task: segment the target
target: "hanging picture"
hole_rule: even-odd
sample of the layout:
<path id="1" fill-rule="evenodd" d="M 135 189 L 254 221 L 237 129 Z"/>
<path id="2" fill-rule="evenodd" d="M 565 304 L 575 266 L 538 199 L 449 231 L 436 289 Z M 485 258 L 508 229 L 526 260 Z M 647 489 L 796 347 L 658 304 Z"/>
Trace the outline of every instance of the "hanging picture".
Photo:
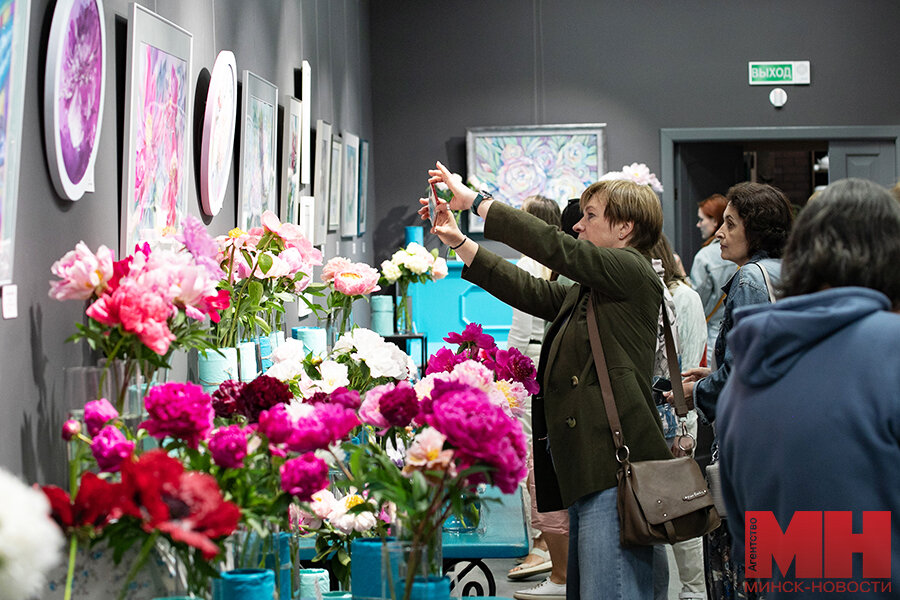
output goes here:
<path id="1" fill-rule="evenodd" d="M 314 245 L 319 246 L 325 243 L 328 227 L 328 206 L 331 165 L 332 128 L 330 124 L 322 120 L 318 120 L 316 128 L 316 145 L 315 164 L 314 193 L 316 201 L 316 220 L 315 235 L 313 241 Z"/>
<path id="2" fill-rule="evenodd" d="M 28 31 L 30 0 L 0 0 L 0 284 L 11 283 L 13 276 L 13 263 L 21 137 L 24 102 L 25 69 L 27 61 Z"/>
<path id="3" fill-rule="evenodd" d="M 270 210 L 277 215 L 276 162 L 277 103 L 278 89 L 275 85 L 246 70 L 243 73 L 243 87 L 241 144 L 238 208 L 238 226 L 246 231 L 261 224 L 261 217 L 264 211 Z"/>
<path id="4" fill-rule="evenodd" d="M 312 183 L 311 168 L 311 125 L 310 121 L 311 117 L 311 84 L 312 76 L 310 62 L 303 60 L 301 66 L 301 106 L 302 113 L 300 135 L 300 173 L 299 182 L 303 185 L 308 185 Z"/>
<path id="5" fill-rule="evenodd" d="M 551 125 L 517 127 L 489 127 L 468 129 L 466 142 L 468 175 L 471 183 L 491 193 L 496 199 L 519 208 L 528 196 L 539 194 L 555 200 L 564 208 L 567 199 L 579 196 L 586 187 L 597 180 L 606 171 L 605 124 Z M 469 231 L 483 231 L 483 218 L 469 214 Z"/>
<path id="6" fill-rule="evenodd" d="M 44 103 L 45 141 L 49 170 L 56 192 L 63 198 L 78 200 L 88 191 L 93 191 L 93 176 L 104 107 L 106 48 L 105 24 L 102 0 L 59 0 L 54 10 L 48 41 L 45 75 Z"/>
<path id="7" fill-rule="evenodd" d="M 123 214 L 120 241 L 122 255 L 130 252 L 136 243 L 147 241 L 153 244 L 177 230 L 187 210 L 189 172 L 191 110 L 192 36 L 188 32 L 138 4 L 133 2 L 128 27 L 127 69 L 126 73 L 125 150 L 123 165 Z"/>
<path id="8" fill-rule="evenodd" d="M 358 231 L 358 198 L 359 176 L 359 137 L 351 133 L 342 131 L 343 145 L 341 196 L 341 237 L 348 238 L 357 236 Z"/>
<path id="9" fill-rule="evenodd" d="M 359 191 L 358 195 L 359 199 L 358 208 L 358 234 L 363 235 L 366 230 L 367 207 L 368 199 L 369 157 L 369 151 L 370 145 L 367 140 L 360 140 L 359 165 Z"/>
<path id="10" fill-rule="evenodd" d="M 342 175 L 342 143 L 339 136 L 333 136 L 332 142 L 330 182 L 329 186 L 328 227 L 328 232 L 337 231 L 340 224 L 341 209 L 340 205 L 341 199 Z"/>
<path id="11" fill-rule="evenodd" d="M 299 196 L 299 214 L 297 223 L 305 237 L 310 240 L 313 239 L 316 220 L 316 205 L 314 196 Z"/>
<path id="12" fill-rule="evenodd" d="M 222 207 L 232 163 L 237 107 L 237 72 L 234 54 L 229 51 L 220 51 L 216 59 L 210 78 L 205 107 L 202 132 L 200 173 L 201 193 L 201 204 L 204 213 L 210 216 L 218 214 Z"/>
<path id="13" fill-rule="evenodd" d="M 300 187 L 299 159 L 302 112 L 301 102 L 290 96 L 286 96 L 285 100 L 282 172 L 281 199 L 281 210 L 280 217 L 282 222 L 296 223 L 297 205 L 299 201 Z"/>

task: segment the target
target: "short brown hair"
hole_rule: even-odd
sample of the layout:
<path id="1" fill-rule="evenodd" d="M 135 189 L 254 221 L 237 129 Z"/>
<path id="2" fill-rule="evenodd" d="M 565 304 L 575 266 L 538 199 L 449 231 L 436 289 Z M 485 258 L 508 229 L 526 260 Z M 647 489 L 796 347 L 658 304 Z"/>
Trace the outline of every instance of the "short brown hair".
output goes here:
<path id="1" fill-rule="evenodd" d="M 523 203 L 522 210 L 539 218 L 545 222 L 558 228 L 561 228 L 561 212 L 558 204 L 554 201 L 542 195 L 534 195 L 526 198 Z"/>
<path id="2" fill-rule="evenodd" d="M 752 256 L 758 252 L 764 251 L 772 258 L 778 258 L 782 256 L 783 249 L 793 222 L 793 207 L 782 191 L 772 185 L 749 182 L 744 182 L 732 186 L 727 193 L 728 201 L 743 222 L 748 246 L 748 256 Z"/>
<path id="3" fill-rule="evenodd" d="M 618 225 L 629 221 L 634 223 L 629 245 L 644 254 L 648 253 L 658 240 L 662 230 L 663 216 L 659 199 L 650 187 L 627 180 L 607 180 L 597 182 L 589 186 L 581 195 L 580 206 L 583 211 L 592 198 L 599 195 L 607 200 L 604 215 L 611 224 Z"/>

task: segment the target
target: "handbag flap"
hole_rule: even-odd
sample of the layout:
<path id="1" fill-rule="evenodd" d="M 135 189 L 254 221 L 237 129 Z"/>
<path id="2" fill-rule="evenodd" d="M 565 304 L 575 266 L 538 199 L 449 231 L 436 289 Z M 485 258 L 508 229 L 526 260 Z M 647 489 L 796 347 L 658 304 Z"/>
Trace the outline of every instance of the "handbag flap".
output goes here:
<path id="1" fill-rule="evenodd" d="M 629 464 L 633 491 L 648 522 L 652 525 L 658 525 L 664 522 L 713 505 L 713 499 L 697 462 L 692 457 L 681 457 L 675 459 L 640 461 Z"/>

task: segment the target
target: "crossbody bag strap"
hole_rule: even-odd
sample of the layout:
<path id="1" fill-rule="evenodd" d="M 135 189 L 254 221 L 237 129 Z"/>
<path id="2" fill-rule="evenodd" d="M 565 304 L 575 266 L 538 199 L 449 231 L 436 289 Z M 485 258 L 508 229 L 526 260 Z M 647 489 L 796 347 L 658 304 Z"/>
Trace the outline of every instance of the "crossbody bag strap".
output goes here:
<path id="1" fill-rule="evenodd" d="M 664 302 L 662 309 L 667 360 L 676 414 L 680 418 L 686 418 L 688 410 L 684 395 L 679 365 L 678 363 L 671 323 Z"/>
<path id="2" fill-rule="evenodd" d="M 616 455 L 620 462 L 627 459 L 629 449 L 625 445 L 621 425 L 616 407 L 607 365 L 600 338 L 594 301 L 594 292 L 591 291 L 588 300 L 588 308 L 589 314 L 587 320 L 589 338 L 608 422 L 616 449 Z M 624 458 L 620 456 L 620 451 L 623 447 L 625 452 Z"/>
<path id="3" fill-rule="evenodd" d="M 773 287 L 768 273 L 764 266 L 760 262 L 756 262 L 757 266 L 761 269 L 769 297 L 769 303 L 775 303 L 776 299 L 773 291 Z"/>

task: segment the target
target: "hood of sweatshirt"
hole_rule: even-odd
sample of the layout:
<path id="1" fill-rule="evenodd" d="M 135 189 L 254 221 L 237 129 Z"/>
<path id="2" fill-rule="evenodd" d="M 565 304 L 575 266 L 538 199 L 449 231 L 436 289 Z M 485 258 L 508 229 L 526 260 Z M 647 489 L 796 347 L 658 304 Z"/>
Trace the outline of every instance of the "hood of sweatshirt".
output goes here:
<path id="1" fill-rule="evenodd" d="M 734 356 L 732 376 L 738 376 L 744 384 L 753 387 L 766 386 L 781 378 L 805 353 L 839 330 L 875 312 L 891 310 L 890 302 L 884 294 L 867 288 L 853 287 L 840 287 L 806 295 L 787 298 L 774 304 L 749 306 L 735 311 L 735 325 L 728 337 L 728 344 Z"/>

